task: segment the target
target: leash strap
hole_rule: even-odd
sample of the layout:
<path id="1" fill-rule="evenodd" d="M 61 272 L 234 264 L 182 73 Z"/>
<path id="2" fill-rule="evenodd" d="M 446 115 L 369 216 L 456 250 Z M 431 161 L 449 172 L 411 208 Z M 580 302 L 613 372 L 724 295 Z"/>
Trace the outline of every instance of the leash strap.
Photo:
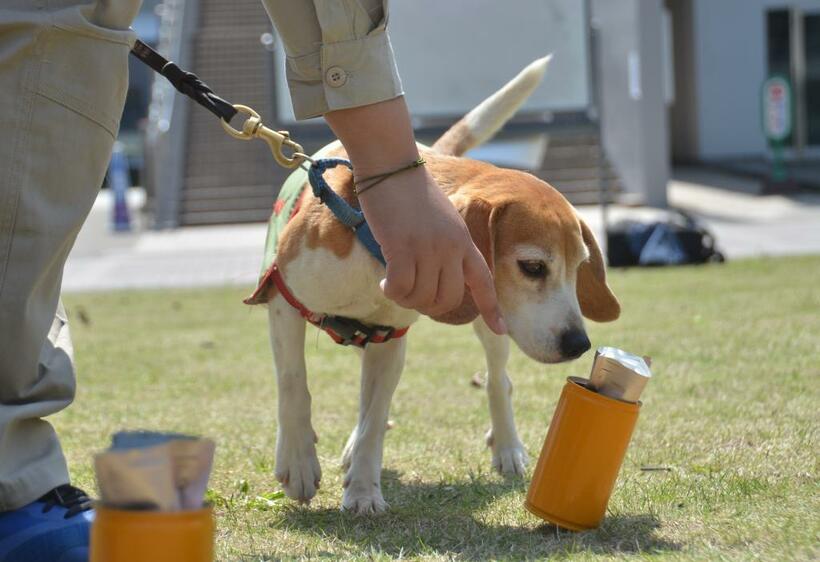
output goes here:
<path id="1" fill-rule="evenodd" d="M 309 182 L 312 188 L 313 193 L 321 202 L 327 206 L 340 222 L 353 230 L 359 240 L 373 257 L 377 259 L 382 265 L 387 265 L 384 257 L 379 244 L 376 240 L 362 212 L 352 207 L 333 190 L 328 185 L 323 176 L 327 170 L 342 165 L 352 170 L 352 165 L 348 160 L 336 158 L 327 158 L 314 161 L 308 172 Z"/>
<path id="2" fill-rule="evenodd" d="M 183 70 L 138 39 L 131 52 L 137 59 L 168 79 L 179 92 L 189 97 L 222 120 L 223 126 L 232 136 L 245 140 L 260 136 L 270 144 L 274 156 L 279 163 L 286 167 L 296 166 L 302 160 L 297 160 L 296 155 L 312 162 L 309 172 L 309 179 L 314 195 L 320 199 L 342 223 L 353 230 L 360 241 L 365 247 L 382 265 L 387 265 L 380 246 L 374 237 L 361 211 L 354 209 L 331 189 L 323 177 L 324 171 L 343 164 L 352 170 L 352 163 L 343 159 L 322 159 L 314 161 L 301 153 L 302 147 L 290 141 L 286 134 L 270 130 L 263 126 L 258 114 L 251 109 L 243 106 L 235 106 L 218 96 L 194 74 Z M 236 131 L 226 124 L 241 110 L 252 117 L 245 122 L 251 131 Z M 281 146 L 284 142 L 292 145 L 297 151 L 290 159 L 281 155 Z"/>
<path id="3" fill-rule="evenodd" d="M 289 290 L 277 265 L 273 264 L 269 276 L 283 297 L 292 307 L 296 309 L 305 320 L 326 332 L 339 345 L 351 345 L 364 348 L 367 343 L 381 343 L 404 336 L 410 327 L 398 329 L 384 326 L 368 326 L 354 319 L 340 316 L 317 314 L 306 308 Z"/>
<path id="4" fill-rule="evenodd" d="M 229 122 L 237 114 L 237 110 L 230 103 L 216 95 L 212 90 L 193 73 L 181 70 L 174 62 L 168 60 L 138 39 L 130 53 L 158 73 L 166 77 L 179 92 L 189 97 L 219 118 Z"/>
<path id="5" fill-rule="evenodd" d="M 330 188 L 322 175 L 329 169 L 343 164 L 352 170 L 352 163 L 343 159 L 323 159 L 315 160 L 302 153 L 302 147 L 291 140 L 286 132 L 273 131 L 264 126 L 259 115 L 251 108 L 239 105 L 235 106 L 218 96 L 193 73 L 184 71 L 138 39 L 131 51 L 136 58 L 166 78 L 181 93 L 187 96 L 219 118 L 224 129 L 232 136 L 241 140 L 261 138 L 267 142 L 276 161 L 284 167 L 294 168 L 306 159 L 312 163 L 308 171 L 309 182 L 315 196 L 319 198 L 344 225 L 352 229 L 361 243 L 383 265 L 387 265 L 380 247 L 374 237 L 361 211 L 355 209 Z M 337 344 L 365 347 L 367 343 L 379 343 L 403 336 L 409 328 L 398 329 L 382 326 L 368 326 L 354 319 L 338 316 L 313 313 L 298 301 L 288 289 L 275 262 L 268 274 L 286 301 L 297 310 L 304 319 L 327 332 Z M 249 115 L 241 131 L 232 128 L 228 123 L 240 111 Z M 286 145 L 295 151 L 290 158 L 282 153 L 282 145 Z"/>

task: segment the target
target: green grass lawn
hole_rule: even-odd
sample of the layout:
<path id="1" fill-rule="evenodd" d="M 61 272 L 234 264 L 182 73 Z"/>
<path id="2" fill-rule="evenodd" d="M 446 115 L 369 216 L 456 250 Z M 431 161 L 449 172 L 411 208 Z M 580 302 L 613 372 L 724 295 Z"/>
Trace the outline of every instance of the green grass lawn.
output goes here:
<path id="1" fill-rule="evenodd" d="M 483 354 L 469 327 L 447 327 L 423 320 L 411 330 L 407 366 L 393 402 L 394 429 L 386 435 L 383 489 L 392 511 L 378 518 L 360 518 L 339 512 L 342 475 L 337 459 L 357 416 L 358 358 L 310 327 L 307 346 L 309 377 L 323 478 L 321 491 L 309 507 L 300 507 L 280 497 L 273 474 L 276 409 L 275 388 L 264 308 L 242 305 L 243 290 L 227 289 L 68 295 L 65 300 L 72 320 L 79 384 L 76 404 L 55 417 L 77 484 L 93 490 L 92 453 L 105 447 L 110 434 L 122 428 L 150 428 L 191 432 L 216 438 L 218 446 L 210 493 L 218 514 L 218 559 L 252 561 L 287 558 L 511 559 L 556 557 L 576 560 L 661 557 L 672 559 L 766 560 L 815 559 L 820 555 L 820 488 L 818 484 L 818 405 L 820 401 L 820 257 L 744 261 L 720 266 L 611 272 L 611 283 L 623 306 L 623 318 L 612 324 L 588 325 L 593 345 L 611 345 L 653 357 L 655 375 L 645 392 L 641 415 L 605 520 L 600 529 L 584 533 L 565 532 L 542 523 L 522 508 L 528 480 L 506 480 L 492 472 L 483 437 L 489 422 L 485 392 L 469 384 L 474 373 L 483 369 Z M 591 353 L 571 364 L 545 367 L 514 350 L 510 365 L 518 427 L 534 464 L 565 377 L 589 373 Z M 669 467 L 665 472 L 641 471 L 647 464 Z"/>

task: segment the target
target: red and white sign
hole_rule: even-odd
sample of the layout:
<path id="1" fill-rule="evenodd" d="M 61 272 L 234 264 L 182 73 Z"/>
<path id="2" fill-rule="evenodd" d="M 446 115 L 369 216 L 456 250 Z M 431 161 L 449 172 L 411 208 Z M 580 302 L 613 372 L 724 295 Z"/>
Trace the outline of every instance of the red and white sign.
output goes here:
<path id="1" fill-rule="evenodd" d="M 764 84 L 763 91 L 763 126 L 765 135 L 772 141 L 783 141 L 791 134 L 792 126 L 792 115 L 791 90 L 789 82 L 784 78 L 777 76 L 768 79 Z"/>

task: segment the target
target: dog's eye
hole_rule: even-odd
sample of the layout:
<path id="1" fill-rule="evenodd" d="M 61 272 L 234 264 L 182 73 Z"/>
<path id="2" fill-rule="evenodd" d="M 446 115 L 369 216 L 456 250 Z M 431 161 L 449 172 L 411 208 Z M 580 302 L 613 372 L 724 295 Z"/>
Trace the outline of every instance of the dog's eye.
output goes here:
<path id="1" fill-rule="evenodd" d="M 547 268 L 545 262 L 538 260 L 519 260 L 518 265 L 523 274 L 528 277 L 535 278 L 545 278 L 547 274 Z"/>

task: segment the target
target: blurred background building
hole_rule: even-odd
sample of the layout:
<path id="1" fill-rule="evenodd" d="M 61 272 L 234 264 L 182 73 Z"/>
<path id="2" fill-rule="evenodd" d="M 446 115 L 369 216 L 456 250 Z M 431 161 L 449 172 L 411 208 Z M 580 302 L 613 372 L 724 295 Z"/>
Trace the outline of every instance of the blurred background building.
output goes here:
<path id="1" fill-rule="evenodd" d="M 673 160 L 683 162 L 720 162 L 739 169 L 760 170 L 767 154 L 766 140 L 761 130 L 761 85 L 768 76 L 778 73 L 790 79 L 793 91 L 794 128 L 786 143 L 789 160 L 820 158 L 820 3 L 816 0 L 667 0 L 673 28 L 675 97 L 670 107 L 670 147 Z"/>
<path id="2" fill-rule="evenodd" d="M 762 177 L 769 175 L 769 148 L 762 127 L 761 87 L 768 76 L 780 73 L 792 82 L 793 127 L 784 151 L 792 179 L 801 185 L 820 187 L 820 1 L 807 0 L 511 0 L 501 3 L 488 0 L 394 0 L 391 4 L 391 35 L 419 140 L 431 143 L 442 131 L 534 59 L 552 51 L 556 55 L 543 84 L 520 113 L 495 140 L 470 155 L 505 166 L 530 170 L 560 189 L 574 204 L 609 200 L 665 207 L 671 166 L 679 164 L 709 166 Z M 199 224 L 267 221 L 276 190 L 288 172 L 276 166 L 263 143 L 242 143 L 227 137 L 211 115 L 176 93 L 169 84 L 132 59 L 130 91 L 120 133 L 130 157 L 134 183 L 146 187 L 153 224 L 159 228 Z M 333 138 L 321 120 L 294 122 L 284 78 L 284 54 L 259 0 L 146 0 L 134 28 L 142 40 L 195 73 L 226 99 L 254 107 L 271 127 L 287 129 L 311 152 Z"/>

